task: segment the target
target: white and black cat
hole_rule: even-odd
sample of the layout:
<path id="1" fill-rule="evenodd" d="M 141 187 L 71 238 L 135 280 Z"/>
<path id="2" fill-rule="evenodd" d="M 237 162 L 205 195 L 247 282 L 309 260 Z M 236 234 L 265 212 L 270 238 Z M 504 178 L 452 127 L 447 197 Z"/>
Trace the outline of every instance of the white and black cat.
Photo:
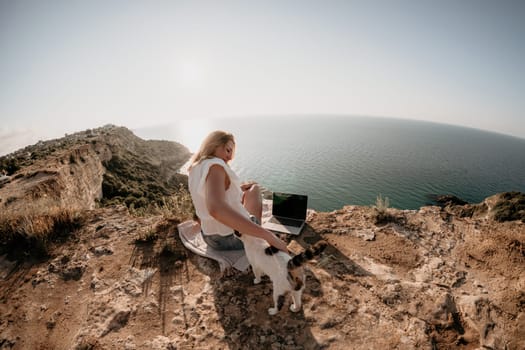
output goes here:
<path id="1" fill-rule="evenodd" d="M 305 275 L 303 265 L 305 261 L 311 259 L 322 252 L 328 244 L 324 241 L 319 241 L 302 253 L 292 257 L 288 254 L 279 250 L 268 244 L 265 240 L 245 234 L 239 235 L 244 244 L 245 251 L 255 276 L 254 283 L 259 284 L 263 275 L 268 275 L 273 283 L 273 296 L 274 306 L 268 309 L 269 315 L 274 315 L 283 307 L 285 294 L 290 293 L 293 302 L 290 306 L 290 311 L 295 312 L 300 311 L 302 304 L 301 298 L 305 285 Z"/>

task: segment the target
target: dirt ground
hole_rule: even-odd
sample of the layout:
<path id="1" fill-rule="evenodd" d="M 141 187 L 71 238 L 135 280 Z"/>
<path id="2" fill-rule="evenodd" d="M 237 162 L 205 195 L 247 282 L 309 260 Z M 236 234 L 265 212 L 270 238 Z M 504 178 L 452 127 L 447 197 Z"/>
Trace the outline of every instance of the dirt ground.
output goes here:
<path id="1" fill-rule="evenodd" d="M 525 349 L 525 225 L 518 221 L 497 224 L 485 217 L 460 218 L 438 207 L 425 207 L 415 211 L 389 209 L 394 219 L 381 225 L 375 224 L 373 208 L 349 206 L 330 213 L 310 213 L 305 230 L 288 245 L 296 253 L 321 238 L 330 244 L 321 255 L 307 264 L 307 278 L 302 310 L 296 314 L 288 311 L 289 299 L 277 315 L 269 316 L 267 310 L 271 305 L 271 281 L 266 277 L 260 285 L 253 285 L 253 274 L 233 271 L 222 276 L 217 262 L 194 255 L 182 246 L 176 230 L 177 221 L 167 221 L 161 217 L 132 217 L 124 206 L 88 211 L 86 223 L 68 242 L 55 246 L 51 259 L 18 265 L 0 257 L 0 349 L 510 349 Z M 155 231 L 158 239 L 137 244 L 137 237 Z"/>

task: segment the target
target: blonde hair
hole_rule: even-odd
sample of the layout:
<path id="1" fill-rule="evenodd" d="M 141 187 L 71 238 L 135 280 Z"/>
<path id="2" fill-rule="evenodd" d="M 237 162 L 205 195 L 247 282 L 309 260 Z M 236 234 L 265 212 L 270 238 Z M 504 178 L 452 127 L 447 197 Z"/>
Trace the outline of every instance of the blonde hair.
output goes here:
<path id="1" fill-rule="evenodd" d="M 207 159 L 214 157 L 214 153 L 218 147 L 226 145 L 230 140 L 235 146 L 235 142 L 233 134 L 225 132 L 226 131 L 217 130 L 210 133 L 203 141 L 199 149 L 192 157 L 190 163 L 189 169 L 201 162 L 202 160 Z"/>

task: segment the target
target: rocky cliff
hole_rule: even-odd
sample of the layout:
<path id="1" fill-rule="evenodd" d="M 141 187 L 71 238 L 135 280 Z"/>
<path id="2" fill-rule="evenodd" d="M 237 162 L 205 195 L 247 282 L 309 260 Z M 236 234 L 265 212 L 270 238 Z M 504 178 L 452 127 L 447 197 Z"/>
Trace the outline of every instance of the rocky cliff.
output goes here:
<path id="1" fill-rule="evenodd" d="M 29 199 L 33 202 L 44 199 L 56 201 L 65 206 L 74 206 L 80 209 L 93 209 L 98 201 L 126 202 L 126 204 L 145 205 L 150 201 L 166 195 L 186 181 L 184 177 L 177 174 L 180 167 L 189 159 L 190 153 L 184 146 L 173 142 L 150 140 L 146 141 L 139 138 L 126 128 L 109 125 L 104 127 L 69 135 L 61 139 L 42 142 L 0 158 L 0 169 L 8 174 L 0 185 L 0 206 L 15 210 L 26 204 Z"/>
<path id="2" fill-rule="evenodd" d="M 52 244 L 45 259 L 36 261 L 29 258 L 12 261 L 5 256 L 0 257 L 0 349 L 430 349 L 525 349 L 525 251 L 524 196 L 519 193 L 497 194 L 476 205 L 446 200 L 442 206 L 428 206 L 417 210 L 348 206 L 332 212 L 310 212 L 305 229 L 299 237 L 288 239 L 290 251 L 298 252 L 321 238 L 329 243 L 321 257 L 308 263 L 303 309 L 298 313 L 291 313 L 286 306 L 275 316 L 267 315 L 272 289 L 269 279 L 254 286 L 252 273 L 222 275 L 216 262 L 189 253 L 181 244 L 176 231 L 177 223 L 188 218 L 178 211 L 162 215 L 132 215 L 121 194 L 121 204 L 95 205 L 103 192 L 104 176 L 112 166 L 113 187 L 126 187 L 147 197 L 147 192 L 138 179 L 125 179 L 130 162 L 137 161 L 164 169 L 174 169 L 187 154 L 183 147 L 180 159 L 166 143 L 160 146 L 157 153 L 145 151 L 145 143 L 129 144 L 135 138 L 124 131 L 129 137 L 102 142 L 75 144 L 62 152 L 56 151 L 48 160 L 21 166 L 0 190 L 3 208 L 28 205 L 35 199 L 50 196 L 62 202 L 82 207 L 82 223 L 68 232 L 67 239 Z M 160 183 L 170 183 L 171 170 L 157 171 Z M 157 179 L 148 179 L 151 188 Z M 117 157 L 117 166 L 109 161 Z"/>

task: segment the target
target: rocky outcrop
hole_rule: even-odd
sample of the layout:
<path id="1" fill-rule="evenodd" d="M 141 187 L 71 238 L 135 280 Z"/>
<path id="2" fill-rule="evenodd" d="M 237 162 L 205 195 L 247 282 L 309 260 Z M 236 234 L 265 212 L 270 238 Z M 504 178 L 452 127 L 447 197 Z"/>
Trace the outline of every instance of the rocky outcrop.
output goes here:
<path id="1" fill-rule="evenodd" d="M 145 191 L 172 181 L 171 174 L 179 162 L 172 145 L 161 142 L 142 142 L 126 130 L 112 128 L 103 132 L 91 131 L 90 141 L 71 145 L 61 151 L 56 150 L 11 173 L 0 191 L 2 208 L 24 208 L 35 202 L 49 200 L 83 207 L 84 224 L 69 234 L 67 240 L 51 245 L 48 258 L 35 262 L 9 261 L 5 255 L 0 257 L 0 349 L 356 349 L 492 349 L 519 350 L 525 348 L 525 226 L 522 220 L 522 193 L 506 193 L 492 196 L 477 204 L 466 204 L 449 197 L 442 206 L 426 206 L 416 210 L 383 209 L 383 220 L 377 220 L 378 210 L 362 206 L 347 206 L 332 212 L 309 211 L 306 227 L 300 236 L 288 237 L 290 251 L 298 253 L 322 239 L 329 245 L 321 255 L 307 264 L 303 308 L 297 313 L 290 312 L 287 304 L 276 316 L 268 316 L 267 310 L 272 301 L 272 284 L 267 278 L 254 286 L 252 272 L 222 274 L 216 262 L 192 254 L 183 247 L 177 233 L 178 218 L 155 215 L 133 216 L 125 205 L 93 206 L 103 194 L 105 177 L 112 176 L 115 190 L 122 184 L 131 192 Z M 145 168 L 153 169 L 158 176 L 149 180 Z M 135 171 L 131 174 L 129 164 L 134 164 Z M 120 136 L 112 139 L 110 130 Z M 146 188 L 133 184 L 148 183 Z"/>
<path id="2" fill-rule="evenodd" d="M 44 206 L 51 202 L 64 207 L 72 207 L 80 209 L 93 209 L 98 201 L 117 198 L 117 202 L 122 202 L 129 196 L 128 201 L 136 203 L 144 197 L 143 204 L 169 194 L 181 183 L 185 183 L 183 176 L 177 174 L 181 166 L 189 159 L 190 153 L 184 146 L 168 141 L 146 141 L 139 138 L 126 128 L 111 126 L 90 130 L 60 139 L 44 142 L 1 158 L 6 170 L 17 169 L 4 180 L 0 188 L 0 206 L 14 211 L 19 210 L 30 200 L 35 207 L 40 200 Z"/>
<path id="3" fill-rule="evenodd" d="M 460 217 L 483 218 L 500 222 L 519 220 L 525 223 L 525 193 L 516 192 L 506 192 L 497 194 L 486 198 L 483 202 L 475 204 L 470 204 L 454 196 L 439 196 L 437 200 L 440 206 Z"/>
<path id="4" fill-rule="evenodd" d="M 487 214 L 477 217 L 460 217 L 449 207 L 430 206 L 415 210 L 388 209 L 391 221 L 377 226 L 373 207 L 347 206 L 329 213 L 310 211 L 305 230 L 290 241 L 289 248 L 296 253 L 323 238 L 329 245 L 318 259 L 309 262 L 302 310 L 298 313 L 289 313 L 287 304 L 277 316 L 268 316 L 266 310 L 272 302 L 270 280 L 254 286 L 251 272 L 221 276 L 219 267 L 214 261 L 196 256 L 185 250 L 178 238 L 176 230 L 177 221 L 168 221 L 160 216 L 132 217 L 125 207 L 101 208 L 88 212 L 86 224 L 75 234 L 75 239 L 57 247 L 51 260 L 31 266 L 23 267 L 0 262 L 1 315 L 5 315 L 0 324 L 0 343 L 16 349 L 46 347 L 61 349 L 168 349 L 172 348 L 291 349 L 523 349 L 525 345 L 525 276 L 525 225 L 519 221 L 497 222 Z M 136 239 L 149 231 L 155 231 L 156 240 L 144 241 Z"/>
<path id="5" fill-rule="evenodd" d="M 105 158 L 110 158 L 109 148 L 98 147 L 97 149 L 92 145 L 86 144 L 58 152 L 54 156 L 39 161 L 19 171 L 11 176 L 11 180 L 0 189 L 1 206 L 14 210 L 20 210 L 29 202 L 34 204 L 39 201 L 46 202 L 52 201 L 64 207 L 70 206 L 82 209 L 90 209 L 94 208 L 96 201 L 102 197 L 102 181 L 105 170 L 102 164 Z"/>

